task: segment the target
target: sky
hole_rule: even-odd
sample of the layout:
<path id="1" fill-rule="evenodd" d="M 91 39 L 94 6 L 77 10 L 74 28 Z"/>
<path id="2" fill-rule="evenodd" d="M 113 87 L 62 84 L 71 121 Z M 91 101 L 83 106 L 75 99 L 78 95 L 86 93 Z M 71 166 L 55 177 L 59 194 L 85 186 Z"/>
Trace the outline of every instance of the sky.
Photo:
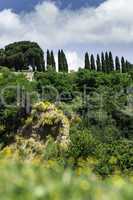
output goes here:
<path id="1" fill-rule="evenodd" d="M 85 0 L 40 0 L 0 0 L 0 47 L 2 48 L 6 45 L 13 42 L 23 40 L 28 40 L 38 42 L 46 54 L 46 49 L 53 49 L 57 58 L 57 51 L 62 48 L 65 50 L 69 65 L 71 69 L 75 70 L 84 65 L 84 53 L 87 51 L 94 54 L 101 53 L 101 51 L 112 51 L 114 56 L 123 56 L 133 63 L 133 58 L 132 54 L 133 50 L 133 0 Z"/>
<path id="2" fill-rule="evenodd" d="M 16 12 L 18 13 L 24 11 L 30 11 L 38 4 L 44 2 L 44 0 L 0 0 L 0 10 L 2 10 L 6 8 L 11 8 Z M 50 1 L 55 3 L 63 9 L 65 8 L 78 9 L 82 7 L 89 6 L 97 6 L 102 2 L 105 0 L 52 0 Z"/>

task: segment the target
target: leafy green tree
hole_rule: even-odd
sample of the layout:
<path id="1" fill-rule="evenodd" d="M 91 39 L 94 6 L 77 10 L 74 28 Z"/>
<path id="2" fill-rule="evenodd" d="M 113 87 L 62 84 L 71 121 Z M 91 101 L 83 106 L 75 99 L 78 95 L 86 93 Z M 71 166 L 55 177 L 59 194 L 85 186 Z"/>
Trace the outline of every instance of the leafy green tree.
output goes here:
<path id="1" fill-rule="evenodd" d="M 85 69 L 89 69 L 90 70 L 91 69 L 89 55 L 87 51 L 85 54 Z"/>
<path id="2" fill-rule="evenodd" d="M 23 42 L 17 42 L 10 44 L 5 47 L 5 49 L 0 50 L 0 64 L 1 66 L 5 66 L 11 69 L 19 70 L 23 70 L 28 69 L 29 65 L 35 70 L 36 67 L 38 71 L 45 71 L 45 66 L 44 55 L 43 51 L 37 43 L 33 42 L 25 41 L 21 41 Z"/>
<path id="3" fill-rule="evenodd" d="M 24 69 L 24 57 L 22 53 L 18 53 L 11 56 L 8 56 L 6 59 L 7 67 L 10 67 L 11 64 L 13 68 L 14 67 L 16 71 L 20 71 L 18 70 L 22 71 L 20 70 Z"/>
<path id="4" fill-rule="evenodd" d="M 102 71 L 102 67 L 99 54 L 97 54 L 97 61 L 96 59 L 97 67 L 97 71 Z"/>

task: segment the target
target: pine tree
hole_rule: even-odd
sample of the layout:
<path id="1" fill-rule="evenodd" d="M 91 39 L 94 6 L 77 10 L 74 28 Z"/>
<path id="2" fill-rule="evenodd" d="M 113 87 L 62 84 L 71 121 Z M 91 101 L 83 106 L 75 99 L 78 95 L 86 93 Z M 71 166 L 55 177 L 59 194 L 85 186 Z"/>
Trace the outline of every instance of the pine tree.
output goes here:
<path id="1" fill-rule="evenodd" d="M 111 52 L 109 52 L 109 71 L 114 71 L 114 62 L 113 57 Z"/>
<path id="2" fill-rule="evenodd" d="M 103 52 L 102 51 L 101 58 L 102 70 L 102 72 L 106 72 L 105 57 Z"/>
<path id="3" fill-rule="evenodd" d="M 124 57 L 121 58 L 121 63 L 122 73 L 126 73 L 126 65 Z"/>
<path id="4" fill-rule="evenodd" d="M 100 57 L 97 53 L 97 61 L 96 59 L 97 67 L 97 71 L 102 71 L 102 67 L 100 59 Z"/>
<path id="5" fill-rule="evenodd" d="M 56 71 L 56 65 L 53 51 L 51 51 L 51 63 L 52 69 Z"/>
<path id="6" fill-rule="evenodd" d="M 120 72 L 120 63 L 118 55 L 117 57 L 116 55 L 115 62 L 116 71 Z"/>
<path id="7" fill-rule="evenodd" d="M 106 68 L 105 70 L 108 74 L 110 71 L 110 69 L 109 56 L 107 51 L 105 54 L 105 60 Z"/>
<path id="8" fill-rule="evenodd" d="M 94 70 L 96 69 L 95 62 L 95 60 L 93 54 L 91 56 L 91 69 Z"/>
<path id="9" fill-rule="evenodd" d="M 89 69 L 90 71 L 91 65 L 90 67 L 90 62 L 89 55 L 86 51 L 85 56 L 85 69 Z"/>

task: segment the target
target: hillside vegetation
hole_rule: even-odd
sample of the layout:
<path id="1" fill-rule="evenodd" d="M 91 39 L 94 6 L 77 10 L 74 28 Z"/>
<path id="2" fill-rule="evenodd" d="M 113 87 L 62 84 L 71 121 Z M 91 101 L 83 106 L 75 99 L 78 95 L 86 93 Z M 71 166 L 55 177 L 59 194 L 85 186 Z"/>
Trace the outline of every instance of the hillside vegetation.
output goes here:
<path id="1" fill-rule="evenodd" d="M 2 66 L 0 69 L 0 91 L 1 95 L 0 102 L 0 171 L 1 175 L 0 184 L 0 195 L 2 200 L 36 200 L 46 199 L 55 200 L 63 200 L 67 199 L 74 200 L 81 199 L 100 200 L 110 199 L 125 200 L 129 200 L 133 198 L 133 193 L 132 191 L 133 183 L 133 111 L 132 100 L 133 74 L 131 69 L 122 73 L 116 70 L 111 70 L 108 72 L 93 70 L 88 68 L 80 69 L 76 72 L 67 73 L 68 69 L 65 61 L 65 71 L 57 72 L 51 68 L 51 64 L 45 72 L 41 70 L 36 70 L 32 81 L 27 80 L 24 72 L 16 73 L 10 69 Z M 66 61 L 65 54 L 60 52 Z"/>

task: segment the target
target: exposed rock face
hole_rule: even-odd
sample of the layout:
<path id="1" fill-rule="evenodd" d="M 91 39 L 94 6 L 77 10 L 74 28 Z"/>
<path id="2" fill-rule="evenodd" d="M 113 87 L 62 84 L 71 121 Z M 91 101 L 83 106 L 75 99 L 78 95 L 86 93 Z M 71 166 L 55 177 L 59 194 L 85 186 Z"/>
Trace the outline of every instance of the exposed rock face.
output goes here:
<path id="1" fill-rule="evenodd" d="M 25 125 L 22 130 L 23 135 L 28 137 L 33 136 L 38 136 L 42 139 L 46 138 L 46 136 L 51 135 L 55 138 L 56 141 L 60 143 L 61 146 L 65 148 L 68 146 L 69 142 L 69 121 L 62 111 L 58 110 L 55 106 L 55 105 L 48 102 L 41 102 L 36 104 L 35 104 L 32 110 L 30 118 L 29 116 L 27 120 L 26 119 Z"/>

